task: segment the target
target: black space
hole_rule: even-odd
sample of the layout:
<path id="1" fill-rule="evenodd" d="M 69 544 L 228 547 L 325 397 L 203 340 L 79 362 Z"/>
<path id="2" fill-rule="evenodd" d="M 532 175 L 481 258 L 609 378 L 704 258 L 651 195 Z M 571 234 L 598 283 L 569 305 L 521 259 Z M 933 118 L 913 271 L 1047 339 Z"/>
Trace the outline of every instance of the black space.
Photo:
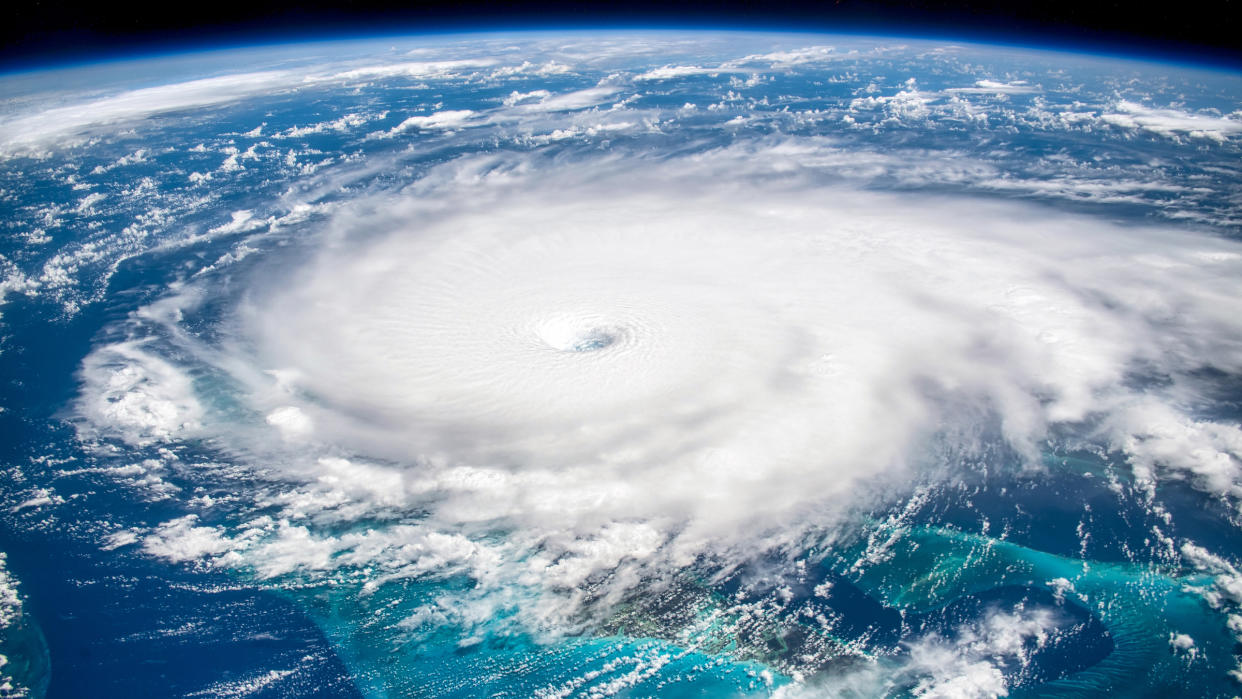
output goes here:
<path id="1" fill-rule="evenodd" d="M 557 27 L 607 27 L 756 28 L 887 33 L 1039 44 L 1242 66 L 1241 0 L 1185 0 L 1175 3 L 1147 4 L 1133 1 L 1051 0 L 724 0 L 712 3 L 639 0 L 612 3 L 562 0 L 434 0 L 329 2 L 325 0 L 220 0 L 131 4 L 91 0 L 10 0 L 0 15 L 0 66 L 15 67 L 87 60 L 100 55 L 137 54 L 333 35 L 395 34 L 433 31 Z"/>

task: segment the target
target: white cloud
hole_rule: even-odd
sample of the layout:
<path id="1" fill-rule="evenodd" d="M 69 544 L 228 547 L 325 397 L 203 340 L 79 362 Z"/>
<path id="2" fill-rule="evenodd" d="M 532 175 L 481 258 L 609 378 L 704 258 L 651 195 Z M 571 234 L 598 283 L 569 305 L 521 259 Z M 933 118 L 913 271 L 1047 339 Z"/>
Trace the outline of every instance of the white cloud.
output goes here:
<path id="1" fill-rule="evenodd" d="M 4 303 L 9 294 L 18 293 L 33 296 L 38 294 L 40 284 L 38 280 L 31 278 L 25 274 L 14 264 L 4 256 L 0 254 L 0 306 Z"/>
<path id="2" fill-rule="evenodd" d="M 351 80 L 399 77 L 404 77 L 424 79 L 449 77 L 476 69 L 489 67 L 495 65 L 496 59 L 483 58 L 479 59 L 445 60 L 435 61 L 417 61 L 379 64 L 355 68 L 332 75 L 333 79 Z"/>
<path id="3" fill-rule="evenodd" d="M 25 152 L 45 147 L 49 143 L 70 139 L 87 133 L 94 127 L 133 121 L 172 111 L 229 102 L 261 92 L 286 88 L 296 83 L 295 75 L 286 71 L 262 71 L 215 77 L 133 90 L 80 103 L 16 114 L 0 121 L 0 153 Z"/>
<path id="4" fill-rule="evenodd" d="M 97 166 L 92 170 L 92 174 L 102 174 L 119 167 L 124 167 L 133 164 L 147 162 L 149 153 L 149 150 L 144 148 L 135 151 L 129 155 L 119 158 L 111 164 L 106 166 Z"/>
<path id="5" fill-rule="evenodd" d="M 230 214 L 231 220 L 227 223 L 211 228 L 208 233 L 217 234 L 230 234 L 254 230 L 263 227 L 269 223 L 262 219 L 257 219 L 253 216 L 253 212 L 249 210 L 237 210 Z"/>
<path id="6" fill-rule="evenodd" d="M 1101 114 L 1098 120 L 1123 128 L 1149 131 L 1167 137 L 1189 136 L 1222 142 L 1242 131 L 1242 119 L 1234 116 L 1220 116 L 1197 114 L 1177 109 L 1163 109 L 1150 107 L 1130 101 L 1120 101 L 1113 107 L 1114 111 Z"/>
<path id="7" fill-rule="evenodd" d="M 619 86 L 603 85 L 595 87 L 548 96 L 536 102 L 530 102 L 519 105 L 520 109 L 529 112 L 549 112 L 578 110 L 599 105 L 611 100 L 620 90 Z"/>
<path id="8" fill-rule="evenodd" d="M 841 56 L 832 46 L 811 46 L 797 49 L 776 51 L 762 54 L 756 54 L 747 56 L 734 62 L 738 64 L 759 63 L 767 63 L 775 67 L 786 67 L 832 60 Z"/>
<path id="9" fill-rule="evenodd" d="M 724 66 L 712 67 L 705 67 L 685 65 L 667 65 L 662 67 L 649 70 L 634 77 L 635 81 L 648 81 L 667 80 L 696 75 L 718 75 L 724 73 L 751 72 L 746 70 Z"/>
<path id="10" fill-rule="evenodd" d="M 1023 94 L 1041 91 L 1039 87 L 1028 84 L 1027 81 L 1019 80 L 1008 82 L 982 79 L 976 81 L 973 86 L 969 87 L 947 89 L 945 92 L 952 93 L 977 94 L 995 94 L 999 95 L 1012 94 Z"/>
<path id="11" fill-rule="evenodd" d="M 397 77 L 428 79 L 447 79 L 497 64 L 494 58 L 468 59 L 387 63 L 355 67 L 341 71 L 330 66 L 296 70 L 266 70 L 231 74 L 137 89 L 70 103 L 62 106 L 33 105 L 0 119 L 0 155 L 39 154 L 50 148 L 78 143 L 98 132 L 144 120 L 165 113 L 232 102 L 251 96 L 335 82 Z M 339 129 L 343 124 L 328 124 L 323 129 Z M 282 136 L 300 135 L 295 130 Z"/>
<path id="12" fill-rule="evenodd" d="M 212 555 L 221 554 L 229 550 L 231 542 L 218 527 L 198 526 L 198 518 L 195 514 L 186 516 L 163 523 L 155 531 L 144 538 L 142 542 L 142 548 L 147 554 L 176 563 L 196 561 Z"/>
<path id="13" fill-rule="evenodd" d="M 0 641 L 10 638 L 17 639 L 17 635 L 9 630 L 22 619 L 23 612 L 23 603 L 18 591 L 18 582 L 8 570 L 6 553 L 0 551 Z M 32 688 L 22 684 L 21 680 L 29 682 L 32 678 L 24 676 L 22 664 L 12 668 L 8 667 L 10 662 L 6 655 L 0 653 L 0 694 L 6 698 L 20 699 L 34 695 Z M 12 649 L 18 651 L 39 652 L 39 649 L 21 645 L 19 640 Z M 18 658 L 23 662 L 28 658 Z"/>
<path id="14" fill-rule="evenodd" d="M 290 439 L 304 438 L 310 434 L 313 428 L 313 422 L 297 406 L 283 406 L 269 413 L 265 419 L 268 424 L 277 428 L 285 438 Z"/>
<path id="15" fill-rule="evenodd" d="M 920 91 L 915 80 L 911 78 L 904 84 L 905 88 L 891 95 L 883 96 L 869 96 L 856 98 L 851 101 L 849 107 L 851 111 L 874 110 L 883 110 L 889 118 L 899 121 L 923 121 L 933 114 L 930 105 L 940 99 L 939 94 Z"/>
<path id="16" fill-rule="evenodd" d="M 189 379 L 173 365 L 155 355 L 144 350 L 140 342 L 122 342 L 95 350 L 84 360 L 82 370 L 83 390 L 78 409 L 89 422 L 85 426 L 88 431 L 117 436 L 129 444 L 142 445 L 168 441 L 194 431 L 200 424 L 204 413 Z"/>
<path id="17" fill-rule="evenodd" d="M 1112 425 L 1112 443 L 1115 448 L 1125 453 L 1138 475 L 1144 479 L 1155 480 L 1161 474 L 1177 476 L 1183 474 L 1194 480 L 1198 487 L 1209 492 L 1242 495 L 1242 428 L 1232 424 L 1192 419 L 1173 407 L 1148 397 L 1117 410 Z"/>
<path id="18" fill-rule="evenodd" d="M 1056 610 L 1039 607 L 1019 607 L 1009 611 L 996 608 L 987 609 L 980 618 L 957 626 L 948 634 L 933 633 L 911 640 L 899 655 L 861 658 L 846 672 L 833 673 L 805 682 L 794 682 L 778 689 L 773 695 L 779 699 L 809 699 L 826 696 L 913 696 L 922 699 L 992 699 L 1009 696 L 1011 689 L 1030 671 L 1034 656 L 1063 631 L 1059 627 L 1061 620 Z"/>
<path id="19" fill-rule="evenodd" d="M 912 692 L 914 696 L 929 699 L 989 699 L 1008 695 L 1010 687 L 999 663 L 1007 661 L 1023 666 L 1028 664 L 1030 654 L 1047 643 L 1056 627 L 1056 615 L 1046 608 L 1013 613 L 993 612 L 980 623 L 963 626 L 957 630 L 957 636 L 952 641 L 933 636 L 915 642 L 910 649 L 910 662 L 901 670 L 920 677 Z"/>
<path id="20" fill-rule="evenodd" d="M 344 132 L 361 127 L 370 121 L 385 118 L 389 112 L 383 111 L 375 114 L 359 113 L 350 113 L 334 120 L 316 123 L 305 127 L 292 127 L 273 137 L 279 138 L 297 138 L 309 135 L 330 132 Z"/>
<path id="21" fill-rule="evenodd" d="M 201 690 L 188 693 L 186 697 L 206 697 L 230 699 L 253 696 L 262 692 L 269 691 L 274 687 L 279 686 L 288 678 L 297 674 L 297 669 L 273 669 L 259 672 L 240 679 L 223 680 L 216 682 Z"/>
<path id="22" fill-rule="evenodd" d="M 495 78 L 518 76 L 532 76 L 547 77 L 555 75 L 563 75 L 571 72 L 571 66 L 553 60 L 537 64 L 525 60 L 519 65 L 499 67 L 492 71 L 491 76 Z"/>
<path id="23" fill-rule="evenodd" d="M 18 593 L 16 580 L 8 573 L 6 553 L 0 552 L 0 631 L 3 631 L 15 623 L 21 615 L 22 603 Z"/>
<path id="24" fill-rule="evenodd" d="M 502 102 L 504 106 L 509 107 L 519 104 L 525 103 L 542 101 L 550 97 L 551 93 L 548 90 L 540 89 L 527 92 L 512 91 Z"/>
<path id="25" fill-rule="evenodd" d="M 106 199 L 106 195 L 96 192 L 88 195 L 80 200 L 76 207 L 76 211 L 80 213 L 92 213 L 96 204 Z"/>
<path id="26" fill-rule="evenodd" d="M 383 134 L 388 137 L 411 130 L 450 130 L 462 127 L 476 112 L 468 110 L 448 110 L 437 112 L 427 115 L 421 115 L 409 117 L 396 126 Z"/>

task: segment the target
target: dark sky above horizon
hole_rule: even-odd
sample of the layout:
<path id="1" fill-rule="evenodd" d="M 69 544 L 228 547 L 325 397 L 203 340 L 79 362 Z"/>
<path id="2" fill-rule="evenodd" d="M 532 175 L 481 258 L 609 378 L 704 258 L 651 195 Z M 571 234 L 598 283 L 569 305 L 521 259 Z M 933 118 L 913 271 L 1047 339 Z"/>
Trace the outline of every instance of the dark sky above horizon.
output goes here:
<path id="1" fill-rule="evenodd" d="M 409 0 L 356 0 L 346 3 L 323 0 L 216 0 L 211 3 L 124 4 L 81 0 L 14 0 L 0 13 L 0 64 L 15 66 L 88 59 L 93 56 L 151 52 L 224 43 L 251 43 L 335 34 L 368 34 L 552 26 L 614 26 L 743 27 L 837 31 L 870 31 L 1059 44 L 1117 52 L 1151 54 L 1242 65 L 1242 0 L 1191 0 L 1142 8 L 1135 2 L 1076 0 L 733 0 L 676 2 L 645 0 L 618 3 L 560 0 Z"/>

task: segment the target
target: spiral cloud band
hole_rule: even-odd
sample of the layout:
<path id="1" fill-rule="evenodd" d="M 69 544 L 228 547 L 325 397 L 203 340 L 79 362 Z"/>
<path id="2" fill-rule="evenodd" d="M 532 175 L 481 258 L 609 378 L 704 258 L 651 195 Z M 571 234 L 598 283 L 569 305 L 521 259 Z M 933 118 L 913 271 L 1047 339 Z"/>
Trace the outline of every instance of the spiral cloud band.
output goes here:
<path id="1" fill-rule="evenodd" d="M 254 353 L 244 361 L 282 378 L 258 406 L 288 442 L 341 446 L 354 455 L 405 465 L 399 480 L 412 499 L 436 501 L 433 511 L 450 526 L 490 520 L 590 533 L 616 522 L 661 522 L 660 542 L 675 531 L 685 542 L 743 537 L 756 523 L 779 524 L 875 475 L 932 467 L 920 453 L 939 440 L 963 458 L 997 440 L 1033 464 L 1052 427 L 1090 422 L 1125 435 L 1147 427 L 1126 422 L 1141 396 L 1127 387 L 1137 371 L 1185 374 L 1204 356 L 1238 362 L 1238 302 L 1226 281 L 1242 262 L 1233 245 L 1218 240 L 1089 222 L 1022 206 L 892 196 L 827 186 L 799 176 L 750 187 L 737 154 L 723 150 L 694 163 L 674 163 L 635 174 L 629 164 L 554 169 L 491 159 L 455 163 L 445 185 L 368 202 L 337 214 L 320 258 L 250 301 L 241 316 Z M 732 169 L 732 184 L 713 174 Z"/>

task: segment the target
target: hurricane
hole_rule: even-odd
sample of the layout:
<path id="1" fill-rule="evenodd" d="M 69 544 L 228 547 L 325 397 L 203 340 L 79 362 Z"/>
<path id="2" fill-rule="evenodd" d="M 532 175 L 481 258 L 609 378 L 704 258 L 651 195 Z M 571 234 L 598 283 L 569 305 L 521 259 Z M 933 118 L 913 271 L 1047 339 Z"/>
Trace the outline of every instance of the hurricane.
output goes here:
<path id="1" fill-rule="evenodd" d="M 686 34 L 453 38 L 394 46 L 360 43 L 213 56 L 221 68 L 64 98 L 14 97 L 3 120 L 3 189 L 23 244 L 5 250 L 4 361 L 14 382 L 2 415 L 35 430 L 6 450 L 7 541 L 64 537 L 94 562 L 73 576 L 132 591 L 150 583 L 203 599 L 201 613 L 161 607 L 126 639 L 284 639 L 251 674 L 189 675 L 177 691 L 190 696 L 313 693 L 372 696 L 1036 696 L 1083 693 L 1222 695 L 1236 685 L 1242 619 L 1237 534 L 1242 494 L 1238 377 L 1242 375 L 1242 249 L 1237 230 L 1237 76 L 1186 69 L 1185 84 L 1140 84 L 1144 64 L 1063 54 L 860 38 L 740 35 L 733 42 Z M 41 642 L 17 592 L 37 590 L 0 570 L 33 659 Z M 230 594 L 261 600 L 240 610 L 218 608 Z M 33 544 L 7 544 L 29 568 Z M 281 617 L 304 620 L 296 633 L 273 625 Z"/>

